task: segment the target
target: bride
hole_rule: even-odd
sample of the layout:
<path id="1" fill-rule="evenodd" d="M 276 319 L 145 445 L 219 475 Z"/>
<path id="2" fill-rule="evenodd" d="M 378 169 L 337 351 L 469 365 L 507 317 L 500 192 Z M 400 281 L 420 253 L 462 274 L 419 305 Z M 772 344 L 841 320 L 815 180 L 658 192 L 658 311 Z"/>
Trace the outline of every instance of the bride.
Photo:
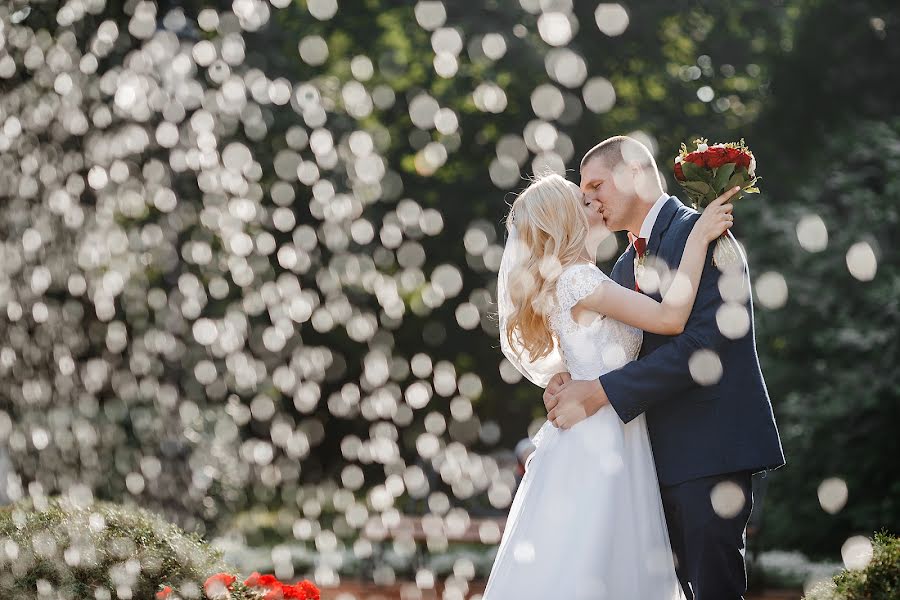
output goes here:
<path id="1" fill-rule="evenodd" d="M 526 462 L 526 471 L 514 497 L 483 600 L 606 599 L 673 600 L 684 597 L 676 576 L 644 414 L 624 425 L 612 407 L 608 406 L 570 427 L 558 429 L 546 421 L 533 439 L 536 449 Z M 555 174 L 538 178 L 516 198 L 507 217 L 508 237 L 498 278 L 498 300 L 501 346 L 506 357 L 532 382 L 544 388 L 554 373 L 567 370 L 574 379 L 593 379 L 638 357 L 643 331 L 671 335 L 681 332 L 692 309 L 709 243 L 725 232 L 733 221 L 727 193 L 710 204 L 695 223 L 680 263 L 660 302 L 618 285 L 595 265 L 596 239 L 610 234 L 575 184 Z"/>

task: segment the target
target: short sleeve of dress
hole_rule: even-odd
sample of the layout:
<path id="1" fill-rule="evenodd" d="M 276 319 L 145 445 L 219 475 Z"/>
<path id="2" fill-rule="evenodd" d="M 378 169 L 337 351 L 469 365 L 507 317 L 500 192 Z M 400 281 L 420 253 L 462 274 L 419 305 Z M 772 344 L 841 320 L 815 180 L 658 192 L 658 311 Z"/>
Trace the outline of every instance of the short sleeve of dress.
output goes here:
<path id="1" fill-rule="evenodd" d="M 560 307 L 564 310 L 569 310 L 585 297 L 594 291 L 604 281 L 611 280 L 600 268 L 592 264 L 584 263 L 567 268 L 561 275 L 557 285 L 557 297 Z"/>

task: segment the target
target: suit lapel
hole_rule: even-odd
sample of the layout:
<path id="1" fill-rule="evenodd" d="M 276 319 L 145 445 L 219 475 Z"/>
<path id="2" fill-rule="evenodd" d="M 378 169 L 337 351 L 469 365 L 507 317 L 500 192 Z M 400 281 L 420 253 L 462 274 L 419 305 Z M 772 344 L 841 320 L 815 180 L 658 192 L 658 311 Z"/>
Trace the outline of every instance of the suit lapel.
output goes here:
<path id="1" fill-rule="evenodd" d="M 657 255 L 661 240 L 683 203 L 676 196 L 669 196 L 668 200 L 664 203 L 655 221 L 646 252 L 651 255 Z M 612 276 L 614 281 L 629 289 L 634 289 L 635 285 L 634 268 L 635 250 L 633 245 L 629 243 L 627 248 L 617 261 L 613 269 Z"/>
<path id="2" fill-rule="evenodd" d="M 648 255 L 656 255 L 658 251 L 662 238 L 669 227 L 680 206 L 684 205 L 676 196 L 669 196 L 668 200 L 664 203 L 656 219 L 650 238 L 647 249 Z"/>
<path id="3" fill-rule="evenodd" d="M 622 286 L 630 289 L 634 289 L 634 272 L 633 267 L 635 255 L 635 249 L 630 243 L 628 247 L 618 260 L 613 270 L 613 279 Z"/>

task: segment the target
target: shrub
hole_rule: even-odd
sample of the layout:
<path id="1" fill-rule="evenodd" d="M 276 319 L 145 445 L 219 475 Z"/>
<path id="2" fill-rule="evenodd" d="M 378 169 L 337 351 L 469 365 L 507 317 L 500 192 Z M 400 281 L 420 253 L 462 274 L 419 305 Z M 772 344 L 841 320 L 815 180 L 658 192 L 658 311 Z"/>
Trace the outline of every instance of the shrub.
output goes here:
<path id="1" fill-rule="evenodd" d="M 52 594 L 52 598 L 92 599 L 130 597 L 134 599 L 152 599 L 163 584 L 170 584 L 196 590 L 199 598 L 203 581 L 211 574 L 225 569 L 220 551 L 215 550 L 195 534 L 189 534 L 146 510 L 103 502 L 80 506 L 60 497 L 38 502 L 25 501 L 0 509 L 0 598 L 34 598 Z"/>
<path id="2" fill-rule="evenodd" d="M 864 569 L 846 570 L 834 576 L 832 581 L 817 586 L 804 599 L 809 600 L 888 600 L 900 597 L 900 539 L 882 532 L 874 536 L 873 556 Z"/>

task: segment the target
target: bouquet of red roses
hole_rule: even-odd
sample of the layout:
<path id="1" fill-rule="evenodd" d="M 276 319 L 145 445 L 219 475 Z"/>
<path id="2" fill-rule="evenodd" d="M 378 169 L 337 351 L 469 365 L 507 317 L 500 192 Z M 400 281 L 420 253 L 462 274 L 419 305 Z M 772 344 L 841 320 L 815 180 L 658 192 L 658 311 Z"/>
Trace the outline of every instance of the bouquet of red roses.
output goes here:
<path id="1" fill-rule="evenodd" d="M 739 142 L 732 142 L 709 145 L 704 137 L 694 141 L 696 149 L 690 153 L 682 142 L 680 154 L 675 158 L 674 173 L 676 179 L 691 199 L 694 209 L 701 211 L 712 201 L 727 190 L 736 187 L 742 188 L 731 200 L 740 199 L 744 193 L 759 193 L 756 183 L 762 178 L 756 176 L 756 160 L 742 138 Z M 714 263 L 718 266 L 734 263 L 738 256 L 736 248 L 726 232 L 718 241 L 714 253 Z"/>
<path id="2" fill-rule="evenodd" d="M 209 577 L 204 584 L 204 597 L 208 600 L 320 600 L 320 592 L 317 587 L 308 580 L 304 580 L 294 585 L 284 584 L 272 575 L 263 575 L 255 572 L 242 582 L 234 575 L 227 573 L 218 573 Z M 166 586 L 156 594 L 156 600 L 182 600 L 170 586 Z"/>

